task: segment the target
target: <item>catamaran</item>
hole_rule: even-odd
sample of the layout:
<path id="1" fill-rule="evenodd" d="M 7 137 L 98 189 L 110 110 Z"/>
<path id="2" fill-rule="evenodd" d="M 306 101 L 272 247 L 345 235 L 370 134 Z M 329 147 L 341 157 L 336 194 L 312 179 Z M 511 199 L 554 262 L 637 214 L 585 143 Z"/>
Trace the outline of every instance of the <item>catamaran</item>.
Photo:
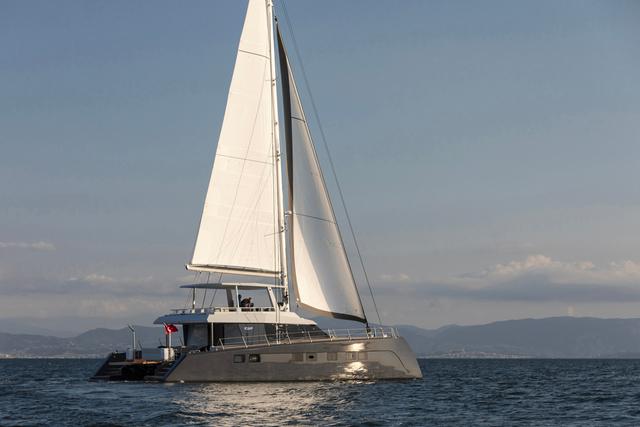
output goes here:
<path id="1" fill-rule="evenodd" d="M 92 379 L 176 382 L 234 381 L 293 381 L 304 380 L 421 378 L 422 374 L 414 353 L 395 328 L 370 324 L 365 313 L 317 155 L 271 0 L 249 0 L 211 175 L 192 258 L 186 267 L 200 279 L 182 287 L 189 292 L 191 305 L 159 317 L 154 323 L 164 326 L 168 339 L 165 346 L 138 350 L 134 339 L 130 351 L 110 353 Z M 294 312 L 290 299 L 292 293 L 295 297 L 295 306 L 314 315 L 360 322 L 365 325 L 362 329 L 322 330 L 315 321 Z M 279 121 L 276 58 L 279 66 L 283 121 Z M 170 335 L 176 330 L 175 325 L 182 325 L 181 345 L 171 345 Z M 285 154 L 280 150 L 280 125 L 284 128 Z M 224 281 L 228 277 L 241 279 Z"/>

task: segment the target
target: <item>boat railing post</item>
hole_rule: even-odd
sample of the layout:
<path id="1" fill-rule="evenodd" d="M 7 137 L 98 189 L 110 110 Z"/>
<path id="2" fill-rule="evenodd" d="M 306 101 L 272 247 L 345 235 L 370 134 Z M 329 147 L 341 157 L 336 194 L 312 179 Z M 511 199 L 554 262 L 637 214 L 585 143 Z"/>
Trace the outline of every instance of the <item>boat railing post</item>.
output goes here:
<path id="1" fill-rule="evenodd" d="M 351 334 L 350 329 L 347 329 L 347 332 L 349 341 L 351 341 Z"/>
<path id="2" fill-rule="evenodd" d="M 223 340 L 222 338 L 219 338 L 219 341 L 220 345 L 224 351 L 224 347 Z"/>
<path id="3" fill-rule="evenodd" d="M 243 334 L 241 337 L 244 344 L 245 348 L 247 348 L 247 343 Z"/>
<path id="4" fill-rule="evenodd" d="M 289 335 L 287 330 L 286 332 L 286 336 L 289 344 L 291 344 L 291 340 Z"/>
<path id="5" fill-rule="evenodd" d="M 271 346 L 266 334 L 266 332 L 264 336 L 266 341 L 266 342 L 268 346 Z"/>
<path id="6" fill-rule="evenodd" d="M 310 331 L 307 330 L 307 334 L 309 338 L 309 341 L 312 342 L 313 342 L 311 336 Z"/>

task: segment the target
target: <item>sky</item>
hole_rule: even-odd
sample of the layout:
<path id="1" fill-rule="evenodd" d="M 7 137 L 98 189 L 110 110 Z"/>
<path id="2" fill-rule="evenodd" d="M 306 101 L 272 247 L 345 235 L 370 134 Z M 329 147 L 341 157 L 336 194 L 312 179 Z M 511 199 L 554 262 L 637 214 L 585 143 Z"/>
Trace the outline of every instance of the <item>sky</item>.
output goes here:
<path id="1" fill-rule="evenodd" d="M 378 1 L 290 0 L 285 3 L 302 58 L 292 57 L 294 71 L 303 64 L 342 187 L 384 323 L 434 328 L 449 324 L 474 324 L 514 318 L 557 316 L 637 317 L 640 312 L 640 3 L 633 1 Z M 190 258 L 222 118 L 245 9 L 244 1 L 64 1 L 4 0 L 0 8 L 0 318 L 29 318 L 53 328 L 120 327 L 130 321 L 147 324 L 169 309 L 184 307 L 186 295 L 176 287 L 193 279 L 183 268 Z M 365 306 L 374 319 L 366 285 L 360 280 Z M 285 39 L 291 46 L 291 30 L 284 25 Z M 309 103 L 309 91 L 302 91 L 303 103 Z"/>

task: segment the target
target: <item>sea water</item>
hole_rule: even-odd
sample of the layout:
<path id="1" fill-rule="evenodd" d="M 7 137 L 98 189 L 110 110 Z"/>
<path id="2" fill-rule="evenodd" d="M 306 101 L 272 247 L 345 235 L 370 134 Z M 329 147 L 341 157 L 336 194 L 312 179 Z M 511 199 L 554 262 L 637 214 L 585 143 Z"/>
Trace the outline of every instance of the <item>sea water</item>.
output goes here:
<path id="1" fill-rule="evenodd" d="M 100 382 L 87 381 L 102 361 L 96 360 L 15 360 L 0 360 L 0 425 L 123 425 L 131 426 L 206 425 L 386 425 L 450 425 L 477 426 L 492 425 L 570 425 L 583 426 L 640 425 L 640 360 L 419 360 L 425 378 L 420 380 L 365 382 L 319 382 L 175 384 Z"/>

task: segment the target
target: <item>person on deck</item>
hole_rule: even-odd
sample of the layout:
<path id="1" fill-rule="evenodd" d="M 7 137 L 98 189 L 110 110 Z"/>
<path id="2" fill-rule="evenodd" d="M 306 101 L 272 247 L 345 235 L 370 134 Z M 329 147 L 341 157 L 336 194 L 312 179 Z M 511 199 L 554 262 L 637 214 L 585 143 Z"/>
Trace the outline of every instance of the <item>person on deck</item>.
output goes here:
<path id="1" fill-rule="evenodd" d="M 252 298 L 251 297 L 247 297 L 243 299 L 242 299 L 240 303 L 240 307 L 253 307 L 253 303 L 251 301 Z"/>

